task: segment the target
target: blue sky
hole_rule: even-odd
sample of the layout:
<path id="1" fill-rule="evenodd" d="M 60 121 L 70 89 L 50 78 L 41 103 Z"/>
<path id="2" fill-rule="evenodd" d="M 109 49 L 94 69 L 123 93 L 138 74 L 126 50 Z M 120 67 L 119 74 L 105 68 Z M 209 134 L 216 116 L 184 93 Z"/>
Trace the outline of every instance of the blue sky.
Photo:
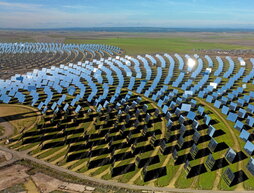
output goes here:
<path id="1" fill-rule="evenodd" d="M 0 0 L 0 28 L 50 28 L 73 27 L 205 27 L 254 28 L 254 0 L 123 0 L 74 0 L 70 1 L 66 0 L 9 0 L 4 1 Z"/>

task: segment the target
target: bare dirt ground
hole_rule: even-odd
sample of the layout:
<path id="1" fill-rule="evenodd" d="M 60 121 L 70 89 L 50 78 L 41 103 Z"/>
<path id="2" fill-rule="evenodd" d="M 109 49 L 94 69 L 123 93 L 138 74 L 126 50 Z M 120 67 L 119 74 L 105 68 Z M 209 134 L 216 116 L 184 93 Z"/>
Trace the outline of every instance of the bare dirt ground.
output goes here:
<path id="1" fill-rule="evenodd" d="M 14 165 L 3 169 L 0 169 L 0 191 L 15 185 L 17 184 L 21 184 L 25 183 L 26 179 L 30 176 L 25 172 L 29 170 L 30 169 L 26 167 L 21 165 Z"/>
<path id="2" fill-rule="evenodd" d="M 95 188 L 78 184 L 71 183 L 65 182 L 59 180 L 49 176 L 42 173 L 38 173 L 32 176 L 31 176 L 37 187 L 39 188 L 40 192 L 50 192 L 55 190 L 59 190 L 75 192 L 82 192 L 86 191 L 88 192 L 92 192 Z"/>
<path id="3" fill-rule="evenodd" d="M 28 172 L 30 168 L 19 164 L 17 164 L 1 169 L 0 167 L 0 191 L 7 189 L 18 184 L 23 184 L 27 192 L 42 192 L 47 193 L 58 190 L 61 191 L 77 193 L 81 192 L 90 193 L 92 192 L 96 189 L 93 187 L 77 184 L 65 182 L 62 181 L 42 173 L 37 173 L 33 175 L 29 175 Z"/>
<path id="4" fill-rule="evenodd" d="M 6 121 L 2 118 L 0 116 L 0 124 L 4 129 L 4 133 L 1 137 L 0 135 L 0 140 L 4 139 L 14 134 L 15 129 L 10 123 Z"/>
<path id="5" fill-rule="evenodd" d="M 0 157 L 2 157 L 7 161 L 11 160 L 12 158 L 12 154 L 4 151 L 0 150 Z"/>

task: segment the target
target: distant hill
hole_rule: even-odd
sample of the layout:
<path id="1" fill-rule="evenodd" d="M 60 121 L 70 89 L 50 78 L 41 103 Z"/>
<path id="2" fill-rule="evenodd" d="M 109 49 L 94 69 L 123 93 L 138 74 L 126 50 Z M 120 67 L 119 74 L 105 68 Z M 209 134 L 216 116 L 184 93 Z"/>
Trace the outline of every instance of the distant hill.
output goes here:
<path id="1" fill-rule="evenodd" d="M 91 31 L 98 32 L 254 32 L 254 28 L 248 28 L 250 29 L 244 28 L 173 28 L 153 27 L 90 27 L 86 28 L 80 27 L 75 27 L 71 28 L 52 28 L 34 29 L 10 28 L 0 28 L 0 30 L 13 30 L 32 31 L 82 31 L 87 32 Z"/>

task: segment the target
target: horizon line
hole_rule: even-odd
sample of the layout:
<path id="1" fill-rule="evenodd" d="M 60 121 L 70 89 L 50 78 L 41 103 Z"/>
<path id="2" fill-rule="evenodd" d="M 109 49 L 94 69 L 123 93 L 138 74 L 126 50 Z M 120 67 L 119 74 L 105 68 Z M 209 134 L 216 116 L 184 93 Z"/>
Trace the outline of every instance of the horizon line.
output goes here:
<path id="1" fill-rule="evenodd" d="M 114 26 L 110 27 L 69 27 L 41 28 L 0 28 L 0 30 L 7 30 L 5 31 L 11 30 L 9 31 L 15 30 L 20 31 L 33 31 L 60 30 L 65 30 L 69 31 L 74 30 L 76 31 L 81 30 L 91 31 L 97 32 L 95 31 L 115 32 L 180 32 L 211 32 L 209 31 L 214 32 L 218 31 L 219 32 L 223 32 L 224 30 L 228 32 L 232 31 L 236 32 L 243 32 L 254 31 L 254 27 L 212 27 L 214 26 L 208 27 L 148 27 L 150 26 L 138 27 L 133 26 L 127 27 L 121 27 Z M 133 31 L 128 31 L 128 29 L 132 30 Z"/>

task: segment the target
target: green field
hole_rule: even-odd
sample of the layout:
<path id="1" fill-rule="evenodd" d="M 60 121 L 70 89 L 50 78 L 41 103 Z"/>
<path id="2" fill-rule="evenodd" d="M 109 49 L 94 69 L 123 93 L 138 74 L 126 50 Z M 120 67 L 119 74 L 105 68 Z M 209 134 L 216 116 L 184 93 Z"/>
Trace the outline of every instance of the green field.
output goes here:
<path id="1" fill-rule="evenodd" d="M 218 43 L 208 42 L 202 41 L 202 42 L 197 39 L 185 37 L 161 38 L 121 38 L 101 39 L 89 40 L 70 38 L 66 37 L 65 43 L 86 44 L 105 44 L 117 46 L 124 50 L 127 55 L 147 54 L 152 53 L 175 53 L 173 52 L 182 53 L 193 53 L 195 49 L 251 49 L 251 47 L 245 46 L 241 46 L 233 44 Z"/>

